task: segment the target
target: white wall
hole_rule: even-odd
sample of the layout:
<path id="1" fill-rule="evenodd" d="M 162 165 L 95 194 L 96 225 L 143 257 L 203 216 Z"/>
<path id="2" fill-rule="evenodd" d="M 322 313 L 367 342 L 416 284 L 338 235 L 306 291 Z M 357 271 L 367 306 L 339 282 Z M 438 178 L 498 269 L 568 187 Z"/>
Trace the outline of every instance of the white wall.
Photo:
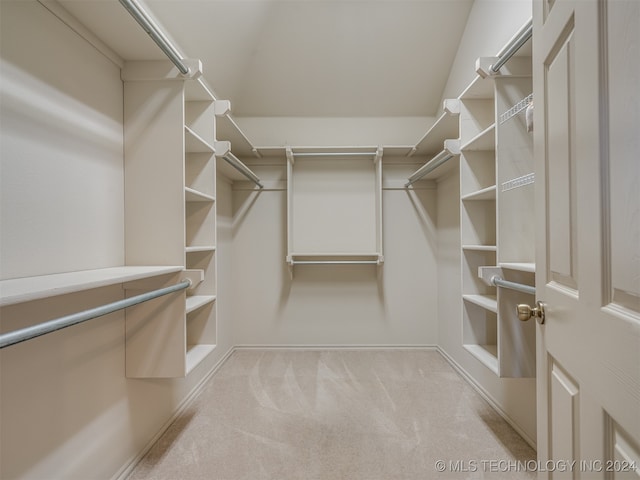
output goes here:
<path id="1" fill-rule="evenodd" d="M 461 271 L 459 178 L 457 169 L 438 183 L 437 198 L 438 264 L 439 290 L 438 304 L 439 330 L 438 345 L 473 381 L 505 416 L 511 420 L 531 443 L 536 444 L 536 400 L 535 379 L 501 379 L 481 364 L 462 347 Z M 475 0 L 444 94 L 443 98 L 456 98 L 476 76 L 474 68 L 476 57 L 496 55 L 517 31 L 531 17 L 531 0 Z"/>
<path id="2" fill-rule="evenodd" d="M 1 2 L 0 7 L 2 68 L 0 118 L 2 122 L 2 210 L 1 268 L 3 279 L 124 264 L 123 87 L 118 68 L 40 4 L 33 1 Z M 231 347 L 229 288 L 230 282 L 230 220 L 220 234 L 218 344 L 214 353 L 185 379 L 125 379 L 124 315 L 122 311 L 0 350 L 0 479 L 105 479 L 115 477 L 136 458 Z M 1 308 L 1 327 L 4 332 L 124 298 L 124 289 L 116 285 Z M 231 189 L 221 186 L 217 198 L 222 215 L 231 216 Z"/>
<path id="3" fill-rule="evenodd" d="M 257 194 L 241 189 L 241 183 L 234 192 L 233 257 L 234 343 L 241 345 L 434 345 L 437 340 L 436 303 L 436 193 L 433 187 L 412 192 L 401 189 L 384 189 L 383 194 L 383 219 L 384 266 L 294 266 L 292 277 L 286 262 L 287 242 L 286 192 L 284 182 L 277 182 L 287 177 L 284 160 L 251 162 L 252 169 L 271 187 Z M 417 168 L 415 164 L 384 165 L 385 181 L 404 179 Z"/>
<path id="4" fill-rule="evenodd" d="M 124 257 L 123 229 L 122 104 L 122 86 L 119 69 L 87 43 L 78 41 L 77 35 L 35 2 L 2 2 L 2 81 L 0 85 L 2 106 L 0 212 L 2 220 L 0 243 L 1 279 L 121 265 Z"/>

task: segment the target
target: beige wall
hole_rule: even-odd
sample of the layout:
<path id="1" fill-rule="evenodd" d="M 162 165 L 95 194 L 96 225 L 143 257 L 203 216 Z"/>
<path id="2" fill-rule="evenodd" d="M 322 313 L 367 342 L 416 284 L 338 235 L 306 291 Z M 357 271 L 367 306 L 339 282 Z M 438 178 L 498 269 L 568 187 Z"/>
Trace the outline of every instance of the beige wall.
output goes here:
<path id="1" fill-rule="evenodd" d="M 383 189 L 383 218 L 384 266 L 294 266 L 292 274 L 285 261 L 287 250 L 286 184 L 277 182 L 286 178 L 284 160 L 252 162 L 251 167 L 266 183 L 278 187 L 254 194 L 237 188 L 234 192 L 233 264 L 234 326 L 234 343 L 241 345 L 434 345 L 437 341 L 437 327 L 435 307 L 437 301 L 436 276 L 436 192 L 433 186 L 411 192 L 401 189 Z M 403 181 L 418 167 L 414 163 L 383 167 L 385 183 Z"/>
<path id="2" fill-rule="evenodd" d="M 124 203 L 122 157 L 123 142 L 122 127 L 122 86 L 119 69 L 36 2 L 2 2 L 1 38 L 2 72 L 1 187 L 0 274 L 2 279 L 121 265 L 124 257 L 123 228 Z"/>

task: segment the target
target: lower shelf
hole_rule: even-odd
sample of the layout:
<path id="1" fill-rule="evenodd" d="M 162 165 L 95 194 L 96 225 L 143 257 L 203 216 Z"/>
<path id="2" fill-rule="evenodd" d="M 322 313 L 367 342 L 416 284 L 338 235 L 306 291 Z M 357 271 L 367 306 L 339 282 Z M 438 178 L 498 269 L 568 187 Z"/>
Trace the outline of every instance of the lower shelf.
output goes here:
<path id="1" fill-rule="evenodd" d="M 193 296 L 188 296 L 186 299 L 186 312 L 187 314 L 192 312 L 203 306 L 216 300 L 216 295 L 195 295 Z"/>
<path id="2" fill-rule="evenodd" d="M 187 345 L 186 360 L 186 374 L 188 374 L 208 356 L 215 349 L 216 345 L 210 344 L 199 344 L 197 345 Z"/>
<path id="3" fill-rule="evenodd" d="M 462 296 L 464 301 L 467 301 L 479 306 L 494 313 L 497 313 L 497 295 L 470 295 L 466 294 Z"/>
<path id="4" fill-rule="evenodd" d="M 381 265 L 385 259 L 381 253 L 292 253 L 287 256 L 287 263 L 292 266 L 297 265 L 366 265 L 364 264 Z"/>
<path id="5" fill-rule="evenodd" d="M 483 364 L 497 375 L 499 375 L 499 370 L 497 354 L 497 345 L 486 345 L 464 344 L 463 347 Z"/>

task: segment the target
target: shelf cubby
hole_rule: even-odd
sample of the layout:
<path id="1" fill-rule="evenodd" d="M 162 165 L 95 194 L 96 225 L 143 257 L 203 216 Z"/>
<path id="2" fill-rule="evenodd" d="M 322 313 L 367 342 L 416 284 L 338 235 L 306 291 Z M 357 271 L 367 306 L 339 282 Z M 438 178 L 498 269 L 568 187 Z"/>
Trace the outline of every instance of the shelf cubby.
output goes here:
<path id="1" fill-rule="evenodd" d="M 193 295 L 186 298 L 186 313 L 188 314 L 206 305 L 215 301 L 216 297 L 215 295 Z"/>
<path id="2" fill-rule="evenodd" d="M 460 198 L 464 201 L 480 201 L 491 200 L 495 201 L 496 197 L 496 186 L 492 185 L 476 191 L 466 194 Z"/>
<path id="3" fill-rule="evenodd" d="M 463 300 L 474 304 L 494 313 L 497 313 L 497 295 L 475 295 L 467 294 L 463 296 Z"/>
<path id="4" fill-rule="evenodd" d="M 481 131 L 467 142 L 461 146 L 461 151 L 495 151 L 495 123 L 493 123 Z"/>
<path id="5" fill-rule="evenodd" d="M 498 322 L 496 313 L 472 302 L 466 301 L 463 304 L 463 347 L 489 369 L 497 375 L 499 374 L 498 351 Z"/>

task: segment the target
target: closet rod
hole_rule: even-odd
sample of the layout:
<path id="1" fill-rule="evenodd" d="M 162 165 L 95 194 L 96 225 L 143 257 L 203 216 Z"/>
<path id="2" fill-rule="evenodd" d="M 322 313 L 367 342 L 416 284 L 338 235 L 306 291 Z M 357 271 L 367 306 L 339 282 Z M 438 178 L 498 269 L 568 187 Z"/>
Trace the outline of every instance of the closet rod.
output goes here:
<path id="1" fill-rule="evenodd" d="M 523 46 L 532 36 L 532 20 L 529 20 L 525 27 L 525 29 L 520 36 L 515 39 L 514 41 L 503 54 L 499 56 L 497 62 L 490 67 L 490 73 L 495 74 L 499 72 L 500 68 Z"/>
<path id="2" fill-rule="evenodd" d="M 329 260 L 327 261 L 291 261 L 290 264 L 293 265 L 376 265 L 379 263 L 377 260 L 359 261 L 354 260 L 352 261 L 337 261 Z"/>
<path id="3" fill-rule="evenodd" d="M 257 185 L 260 189 L 264 188 L 260 180 L 249 168 L 230 152 L 225 155 L 221 157 L 234 168 L 247 178 Z"/>
<path id="4" fill-rule="evenodd" d="M 536 291 L 535 287 L 518 283 L 505 280 L 500 277 L 496 275 L 491 278 L 491 283 L 496 286 L 505 288 L 533 295 L 535 295 Z"/>
<path id="5" fill-rule="evenodd" d="M 140 6 L 133 0 L 119 0 L 120 2 L 158 46 L 179 70 L 184 75 L 189 74 L 189 68 L 185 66 L 177 50 L 169 41 L 153 22 Z"/>
<path id="6" fill-rule="evenodd" d="M 445 150 L 437 156 L 415 172 L 414 174 L 409 177 L 408 181 L 405 185 L 405 188 L 407 188 L 434 170 L 442 165 L 450 159 L 454 157 L 454 155 L 449 153 Z M 438 158 L 441 154 L 442 158 Z"/>
<path id="7" fill-rule="evenodd" d="M 308 157 L 331 156 L 375 156 L 378 152 L 323 152 L 325 153 L 319 152 L 303 152 L 297 153 L 293 152 L 294 157 Z"/>
<path id="8" fill-rule="evenodd" d="M 71 326 L 109 314 L 168 294 L 189 288 L 192 284 L 191 280 L 187 279 L 175 285 L 155 290 L 139 295 L 62 317 L 0 335 L 0 349 L 34 338 Z"/>

